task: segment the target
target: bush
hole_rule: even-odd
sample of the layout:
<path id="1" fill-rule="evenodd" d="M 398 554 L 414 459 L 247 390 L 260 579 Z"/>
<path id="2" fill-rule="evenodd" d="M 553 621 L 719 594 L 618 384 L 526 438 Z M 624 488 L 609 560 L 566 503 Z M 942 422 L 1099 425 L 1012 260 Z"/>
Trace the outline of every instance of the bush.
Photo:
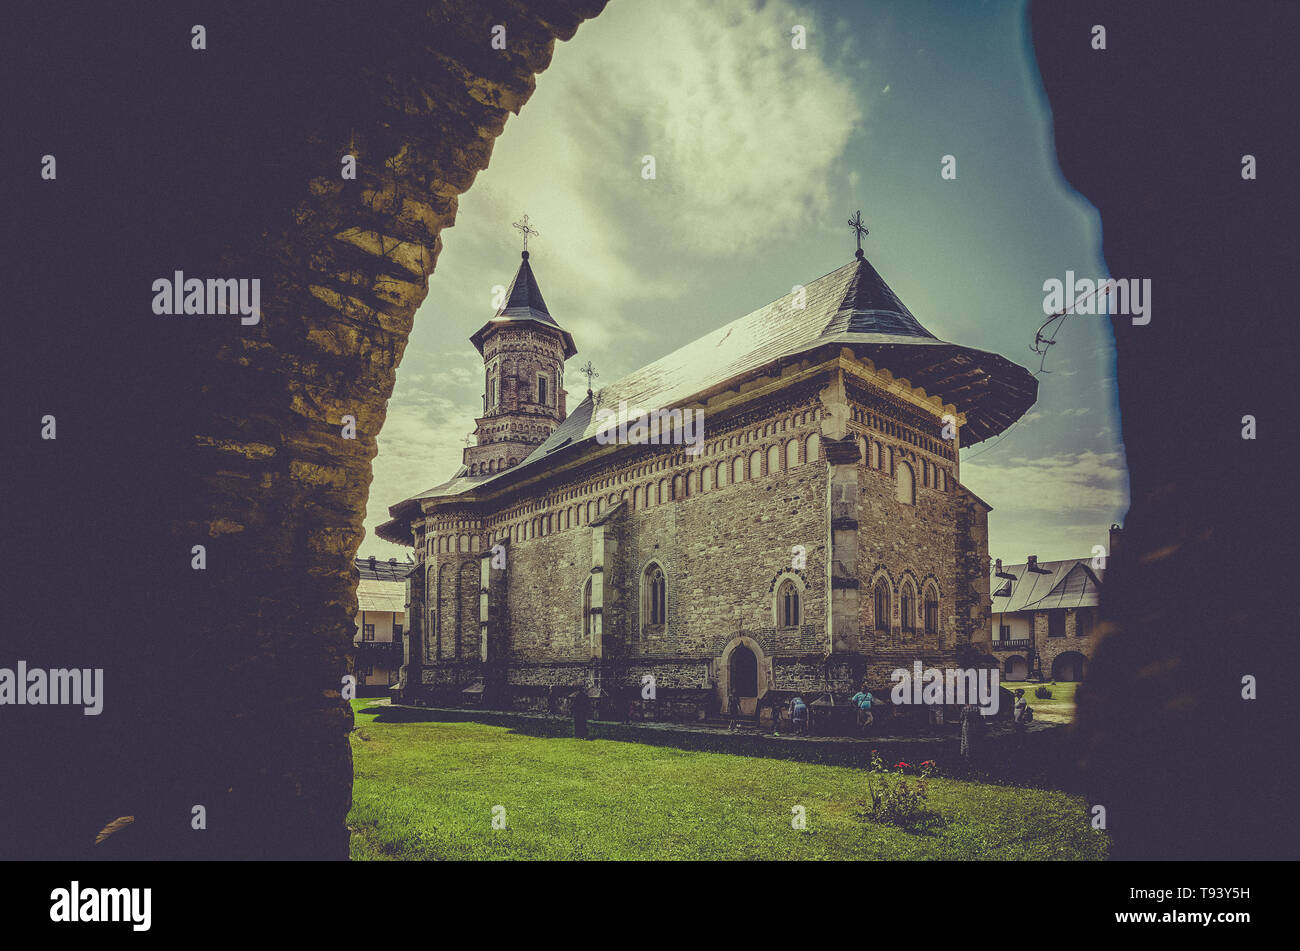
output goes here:
<path id="1" fill-rule="evenodd" d="M 1035 697 L 1039 699 L 1050 699 L 1053 695 L 1051 690 L 1046 686 L 1039 686 L 1035 691 Z"/>
<path id="2" fill-rule="evenodd" d="M 872 803 L 858 816 L 873 821 L 891 823 L 909 831 L 925 828 L 939 821 L 940 816 L 929 808 L 926 779 L 935 769 L 934 761 L 926 761 L 919 765 L 920 777 L 913 783 L 909 782 L 903 771 L 914 767 L 902 762 L 896 765 L 897 779 L 892 781 L 876 751 L 872 750 L 872 770 L 868 775 L 868 789 Z M 877 774 L 881 783 L 878 789 L 875 780 Z"/>

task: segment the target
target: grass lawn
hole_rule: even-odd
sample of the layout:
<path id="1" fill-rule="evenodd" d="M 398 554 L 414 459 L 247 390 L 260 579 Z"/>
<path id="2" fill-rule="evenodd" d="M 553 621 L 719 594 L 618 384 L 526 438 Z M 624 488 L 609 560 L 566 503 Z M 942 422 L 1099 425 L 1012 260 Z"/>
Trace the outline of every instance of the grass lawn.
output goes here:
<path id="1" fill-rule="evenodd" d="M 867 773 L 857 769 L 664 748 L 625 742 L 525 736 L 501 727 L 470 723 L 374 723 L 371 700 L 356 700 L 357 727 L 351 738 L 354 761 L 353 806 L 348 818 L 352 859 L 1034 859 L 1103 859 L 1106 854 L 1106 836 L 1088 827 L 1083 799 L 1061 793 L 933 778 L 929 798 L 944 820 L 940 829 L 916 834 L 854 817 L 866 795 Z M 806 807 L 806 832 L 791 829 L 792 806 Z M 493 806 L 504 806 L 507 829 L 492 829 Z"/>
<path id="2" fill-rule="evenodd" d="M 1066 723 L 1073 723 L 1075 712 L 1075 693 L 1079 684 L 1075 682 L 1059 682 L 1055 684 L 1021 681 L 1001 681 L 1000 685 L 1013 692 L 1018 688 L 1024 689 L 1027 702 L 1033 708 L 1035 721 Z M 1039 699 L 1033 693 L 1039 686 L 1046 686 L 1052 693 L 1051 699 Z"/>

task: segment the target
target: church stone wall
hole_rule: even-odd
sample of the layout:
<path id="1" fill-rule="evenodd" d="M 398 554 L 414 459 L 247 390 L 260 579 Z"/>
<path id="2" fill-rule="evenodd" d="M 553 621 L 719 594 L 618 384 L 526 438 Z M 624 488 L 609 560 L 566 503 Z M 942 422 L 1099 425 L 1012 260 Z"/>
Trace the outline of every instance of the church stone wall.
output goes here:
<path id="1" fill-rule="evenodd" d="M 451 575 L 502 539 L 507 549 L 502 622 L 494 632 L 493 655 L 504 659 L 496 702 L 519 709 L 554 709 L 559 696 L 578 684 L 598 684 L 623 707 L 649 673 L 655 678 L 658 716 L 675 709 L 690 719 L 719 711 L 730 673 L 724 655 L 742 634 L 759 659 L 759 694 L 770 688 L 780 695 L 852 691 L 865 679 L 874 690 L 888 690 L 892 671 L 919 658 L 928 666 L 957 667 L 960 647 L 988 625 L 987 508 L 962 488 L 955 476 L 955 445 L 937 438 L 938 418 L 881 393 L 849 406 L 849 432 L 864 450 L 857 471 L 859 623 L 847 641 L 859 650 L 835 654 L 828 664 L 829 468 L 821 441 L 825 420 L 820 381 L 806 381 L 775 394 L 766 405 L 710 416 L 704 453 L 691 457 L 678 446 L 630 448 L 473 510 L 449 506 L 431 511 L 424 524 L 435 535 L 425 548 Z M 459 631 L 462 648 L 454 661 L 446 644 L 428 699 L 462 701 L 452 690 L 488 677 L 478 665 L 477 574 L 441 597 L 439 631 Z M 650 628 L 642 616 L 646 568 L 654 562 L 666 574 L 666 626 Z M 775 590 L 787 576 L 801 586 L 801 623 L 793 629 L 776 627 Z M 883 573 L 891 588 L 890 632 L 881 636 L 874 628 L 872 580 Z M 583 632 L 583 589 L 590 578 L 599 615 L 602 637 Z M 901 632 L 901 583 L 907 577 L 915 590 L 915 634 Z M 926 635 L 923 598 L 931 584 L 938 590 L 939 633 Z M 896 476 L 903 461 L 915 472 L 915 504 L 898 501 Z M 611 698 L 603 713 L 619 712 Z"/>
<path id="2" fill-rule="evenodd" d="M 647 654 L 717 657 L 724 642 L 739 629 L 774 628 L 772 583 L 781 573 L 792 570 L 792 545 L 806 548 L 806 566 L 798 573 L 807 586 L 802 601 L 805 624 L 825 625 L 825 462 L 819 461 L 702 492 L 697 491 L 703 467 L 729 461 L 741 451 L 746 455 L 766 443 L 746 444 L 743 450 L 710 456 L 692 468 L 694 496 L 632 513 L 628 523 L 622 571 L 630 602 L 623 633 L 626 640 Z M 641 574 L 652 559 L 661 563 L 667 577 L 667 628 L 661 633 L 643 633 L 640 615 Z"/>
<path id="3" fill-rule="evenodd" d="M 880 468 L 871 467 L 870 460 L 860 464 L 859 509 L 860 618 L 864 635 L 863 649 L 887 647 L 905 637 L 901 629 L 901 595 L 904 578 L 909 579 L 916 594 L 916 634 L 905 639 L 924 642 L 927 646 L 953 648 L 961 636 L 968 636 L 966 620 L 958 623 L 958 595 L 967 592 L 969 566 L 964 564 L 963 554 L 974 547 L 976 560 L 986 559 L 988 542 L 968 527 L 963 531 L 961 512 L 964 504 L 955 485 L 945 489 L 924 485 L 918 475 L 913 505 L 897 500 L 897 475 L 890 472 L 888 459 L 883 453 Z M 888 637 L 878 634 L 872 593 L 875 580 L 883 575 L 891 592 Z M 939 606 L 938 636 L 924 634 L 924 595 L 928 581 L 937 585 Z M 920 464 L 908 458 L 914 469 L 920 472 Z"/>
<path id="4" fill-rule="evenodd" d="M 590 576 L 592 548 L 592 528 L 582 525 L 542 537 L 511 544 L 508 549 L 507 570 L 507 599 L 510 606 L 509 653 L 512 659 L 531 661 L 562 659 L 588 661 L 593 653 L 582 632 L 583 587 Z"/>

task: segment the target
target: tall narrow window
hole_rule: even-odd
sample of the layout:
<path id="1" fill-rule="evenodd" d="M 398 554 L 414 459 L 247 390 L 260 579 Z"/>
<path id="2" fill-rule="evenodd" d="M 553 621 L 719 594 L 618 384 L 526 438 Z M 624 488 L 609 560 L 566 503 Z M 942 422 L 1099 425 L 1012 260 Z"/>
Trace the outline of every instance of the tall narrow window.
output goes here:
<path id="1" fill-rule="evenodd" d="M 781 471 L 781 452 L 779 444 L 773 444 L 768 447 L 767 454 L 767 473 L 770 475 Z"/>
<path id="2" fill-rule="evenodd" d="M 926 588 L 924 604 L 924 626 L 926 634 L 938 634 L 938 597 L 936 589 L 931 585 Z"/>
<path id="3" fill-rule="evenodd" d="M 877 581 L 873 591 L 873 609 L 875 626 L 878 631 L 885 632 L 890 631 L 891 611 L 889 588 L 885 580 L 882 578 Z"/>
<path id="4" fill-rule="evenodd" d="M 548 379 L 544 376 L 539 376 L 537 390 L 538 394 L 537 403 L 544 405 L 548 405 L 548 394 L 547 389 Z"/>
<path id="5" fill-rule="evenodd" d="M 642 600 L 643 627 L 661 630 L 666 622 L 666 580 L 662 569 L 657 563 L 651 563 L 646 567 L 643 578 Z"/>
<path id="6" fill-rule="evenodd" d="M 792 580 L 786 579 L 778 589 L 777 606 L 778 621 L 781 627 L 790 628 L 797 627 L 801 622 L 799 589 Z"/>
<path id="7" fill-rule="evenodd" d="M 916 625 L 915 612 L 915 592 L 910 582 L 904 581 L 900 597 L 900 620 L 902 631 L 914 634 Z"/>

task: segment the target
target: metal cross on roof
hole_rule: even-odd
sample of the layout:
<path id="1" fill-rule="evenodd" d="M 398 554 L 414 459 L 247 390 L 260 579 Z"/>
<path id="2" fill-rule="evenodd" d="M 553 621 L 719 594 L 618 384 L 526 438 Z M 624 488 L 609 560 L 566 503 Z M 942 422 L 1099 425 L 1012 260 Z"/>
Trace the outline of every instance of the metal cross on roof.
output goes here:
<path id="1" fill-rule="evenodd" d="M 528 236 L 539 236 L 540 232 L 530 227 L 528 214 L 523 214 L 521 221 L 513 223 L 513 227 L 521 231 L 523 235 L 523 252 L 527 253 Z"/>
<path id="2" fill-rule="evenodd" d="M 862 252 L 861 241 L 863 236 L 869 234 L 869 230 L 862 222 L 859 209 L 855 214 L 847 223 L 856 232 L 857 250 L 857 257 L 862 257 Z"/>
<path id="3" fill-rule="evenodd" d="M 579 372 L 586 375 L 588 384 L 588 393 L 590 394 L 592 390 L 592 380 L 599 375 L 589 359 L 584 366 L 579 368 Z"/>
<path id="4" fill-rule="evenodd" d="M 476 431 L 472 431 L 467 433 L 464 441 L 466 446 L 471 446 L 473 443 L 476 435 Z"/>

